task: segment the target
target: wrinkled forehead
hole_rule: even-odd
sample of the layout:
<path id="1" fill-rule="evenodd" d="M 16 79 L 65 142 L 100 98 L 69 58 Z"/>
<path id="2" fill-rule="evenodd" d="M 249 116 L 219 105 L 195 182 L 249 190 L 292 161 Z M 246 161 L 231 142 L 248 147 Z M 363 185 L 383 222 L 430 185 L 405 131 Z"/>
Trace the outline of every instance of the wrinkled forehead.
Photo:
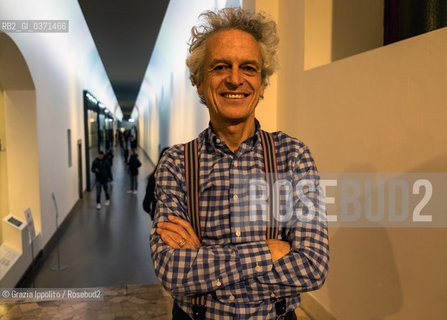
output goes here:
<path id="1" fill-rule="evenodd" d="M 262 57 L 260 45 L 252 35 L 244 31 L 236 29 L 232 29 L 228 30 L 220 31 L 211 36 L 207 41 L 206 56 L 205 60 L 208 64 L 216 60 L 228 60 L 232 62 L 255 61 L 260 65 L 262 64 Z"/>

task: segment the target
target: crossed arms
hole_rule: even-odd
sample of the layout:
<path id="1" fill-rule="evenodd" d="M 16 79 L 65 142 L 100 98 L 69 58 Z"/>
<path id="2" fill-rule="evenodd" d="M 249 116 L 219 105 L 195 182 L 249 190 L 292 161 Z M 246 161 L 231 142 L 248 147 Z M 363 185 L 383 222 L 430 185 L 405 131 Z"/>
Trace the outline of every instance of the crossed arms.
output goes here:
<path id="1" fill-rule="evenodd" d="M 230 291 L 240 293 L 236 298 L 241 302 L 246 300 L 248 296 L 256 296 L 259 300 L 275 297 L 295 296 L 301 292 L 318 289 L 324 283 L 327 274 L 329 255 L 327 229 L 324 224 L 314 224 L 296 225 L 289 230 L 287 236 L 282 240 L 262 240 L 235 244 L 231 243 L 208 245 L 202 245 L 188 221 L 185 205 L 185 196 L 181 186 L 184 182 L 182 175 L 176 167 L 169 159 L 160 164 L 157 174 L 157 210 L 153 228 L 151 232 L 151 249 L 156 273 L 164 286 L 175 296 L 189 296 L 214 292 L 218 296 Z M 183 239 L 187 240 L 183 246 Z"/>

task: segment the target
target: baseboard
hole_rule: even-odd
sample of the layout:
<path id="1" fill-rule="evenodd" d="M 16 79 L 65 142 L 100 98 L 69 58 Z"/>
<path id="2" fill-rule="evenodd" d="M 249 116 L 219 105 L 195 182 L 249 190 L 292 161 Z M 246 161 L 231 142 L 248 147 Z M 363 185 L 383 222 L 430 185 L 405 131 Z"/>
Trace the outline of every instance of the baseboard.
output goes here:
<path id="1" fill-rule="evenodd" d="M 300 307 L 312 318 L 310 319 L 321 320 L 338 320 L 329 312 L 313 297 L 308 293 L 302 293 L 301 296 L 301 303 Z"/>

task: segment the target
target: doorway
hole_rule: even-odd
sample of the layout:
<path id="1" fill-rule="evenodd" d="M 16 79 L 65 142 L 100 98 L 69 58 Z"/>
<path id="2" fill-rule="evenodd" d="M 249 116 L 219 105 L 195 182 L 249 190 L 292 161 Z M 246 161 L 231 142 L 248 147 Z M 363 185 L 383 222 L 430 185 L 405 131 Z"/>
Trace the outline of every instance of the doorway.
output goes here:
<path id="1" fill-rule="evenodd" d="M 82 142 L 80 138 L 78 141 L 77 139 L 77 148 L 78 168 L 78 191 L 79 197 L 81 200 L 83 196 L 83 192 L 82 165 Z"/>

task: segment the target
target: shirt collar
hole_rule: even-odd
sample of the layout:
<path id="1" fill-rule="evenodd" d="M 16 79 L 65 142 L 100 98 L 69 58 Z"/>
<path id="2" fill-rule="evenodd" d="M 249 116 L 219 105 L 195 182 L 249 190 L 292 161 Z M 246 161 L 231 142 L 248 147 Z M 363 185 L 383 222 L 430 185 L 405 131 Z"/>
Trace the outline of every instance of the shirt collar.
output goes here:
<path id="1" fill-rule="evenodd" d="M 231 152 L 226 145 L 224 140 L 214 132 L 212 126 L 211 122 L 209 122 L 209 126 L 205 131 L 205 137 L 206 147 L 208 151 L 213 152 L 213 151 L 225 153 Z M 241 143 L 239 148 L 238 153 L 243 153 L 252 150 L 260 140 L 260 135 L 261 127 L 259 121 L 255 118 L 255 133 L 250 137 Z"/>

